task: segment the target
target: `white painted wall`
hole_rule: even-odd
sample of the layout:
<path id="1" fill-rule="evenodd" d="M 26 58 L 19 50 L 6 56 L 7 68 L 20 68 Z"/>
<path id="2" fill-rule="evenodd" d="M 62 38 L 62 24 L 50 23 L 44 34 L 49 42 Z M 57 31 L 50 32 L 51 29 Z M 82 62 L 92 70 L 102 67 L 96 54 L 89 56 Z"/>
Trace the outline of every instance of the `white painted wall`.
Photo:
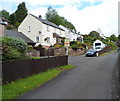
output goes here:
<path id="1" fill-rule="evenodd" d="M 98 49 L 98 51 L 104 48 L 105 46 L 105 44 L 101 41 L 97 39 L 93 44 L 93 48 L 96 49 L 96 47 L 100 47 L 102 48 Z M 96 43 L 99 43 L 101 45 L 96 46 Z"/>
<path id="2" fill-rule="evenodd" d="M 18 32 L 21 32 L 26 36 L 35 42 L 36 42 L 36 37 L 38 36 L 40 40 L 39 44 L 40 43 L 42 43 L 42 41 L 41 37 L 42 33 L 40 35 L 39 31 L 43 32 L 42 31 L 42 23 L 29 14 L 28 15 L 23 21 L 18 28 Z"/>
<path id="3" fill-rule="evenodd" d="M 36 37 L 39 37 L 40 41 L 35 45 L 39 45 L 39 44 L 47 46 L 54 45 L 56 42 L 56 38 L 53 38 L 53 33 L 56 33 L 62 37 L 66 36 L 65 35 L 65 32 L 61 30 L 48 25 L 44 24 L 32 16 L 33 15 L 28 14 L 28 15 L 21 24 L 18 28 L 18 31 L 21 32 L 29 38 L 35 42 L 36 42 Z M 50 39 L 49 43 L 47 40 L 44 39 L 48 38 Z M 41 34 L 38 32 L 41 31 Z M 30 26 L 30 30 L 29 32 L 29 28 Z"/>

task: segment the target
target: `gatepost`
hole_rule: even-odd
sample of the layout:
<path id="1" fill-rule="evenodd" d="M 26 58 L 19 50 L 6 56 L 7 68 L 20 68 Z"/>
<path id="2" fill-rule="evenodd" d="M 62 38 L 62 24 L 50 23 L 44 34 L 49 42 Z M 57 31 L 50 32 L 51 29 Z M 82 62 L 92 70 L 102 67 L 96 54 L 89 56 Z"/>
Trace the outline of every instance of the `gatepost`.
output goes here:
<path id="1" fill-rule="evenodd" d="M 66 48 L 66 54 L 68 57 L 68 48 L 70 45 L 70 40 L 71 39 L 67 38 L 66 37 L 64 45 Z"/>

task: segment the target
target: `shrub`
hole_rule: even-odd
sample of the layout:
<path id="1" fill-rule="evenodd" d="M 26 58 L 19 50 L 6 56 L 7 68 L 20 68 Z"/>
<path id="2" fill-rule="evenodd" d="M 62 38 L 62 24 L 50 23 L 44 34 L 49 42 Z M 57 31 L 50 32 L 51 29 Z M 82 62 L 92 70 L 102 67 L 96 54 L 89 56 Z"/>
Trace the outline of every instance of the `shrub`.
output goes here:
<path id="1" fill-rule="evenodd" d="M 57 44 L 55 44 L 54 47 L 56 48 L 60 48 L 64 47 L 64 46 Z"/>
<path id="2" fill-rule="evenodd" d="M 27 49 L 29 51 L 33 50 L 33 48 L 30 44 L 29 46 L 28 44 Z"/>
<path id="3" fill-rule="evenodd" d="M 25 53 L 26 49 L 27 49 L 27 45 L 24 40 L 20 39 L 21 38 L 11 37 L 3 37 L 2 40 L 2 44 L 6 44 L 7 46 L 11 46 L 16 49 L 18 50 L 16 51 L 19 51 L 21 53 Z"/>
<path id="4" fill-rule="evenodd" d="M 27 46 L 25 42 L 21 39 L 13 37 L 4 37 L 1 39 L 0 40 L 2 44 L 2 60 L 4 61 L 17 60 L 21 58 L 22 56 L 22 58 L 25 57 L 25 53 L 27 49 Z"/>
<path id="5" fill-rule="evenodd" d="M 71 46 L 71 48 L 75 50 L 79 49 L 79 46 L 78 46 L 74 44 L 74 45 Z"/>
<path id="6" fill-rule="evenodd" d="M 14 26 L 12 25 L 7 25 L 6 29 L 10 29 L 8 30 L 14 29 Z"/>
<path id="7" fill-rule="evenodd" d="M 117 45 L 113 42 L 106 42 L 107 46 L 113 47 L 112 48 L 112 49 L 116 49 L 117 47 Z"/>

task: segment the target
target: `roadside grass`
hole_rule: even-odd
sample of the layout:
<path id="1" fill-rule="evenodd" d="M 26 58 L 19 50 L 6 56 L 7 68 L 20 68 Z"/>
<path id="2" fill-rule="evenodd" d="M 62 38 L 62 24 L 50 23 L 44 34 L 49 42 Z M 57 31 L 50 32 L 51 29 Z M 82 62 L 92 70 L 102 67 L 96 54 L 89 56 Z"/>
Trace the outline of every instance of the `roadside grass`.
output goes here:
<path id="1" fill-rule="evenodd" d="M 112 53 L 116 51 L 117 50 L 112 50 L 112 51 L 105 53 L 104 53 L 98 56 L 104 56 Z"/>
<path id="2" fill-rule="evenodd" d="M 72 65 L 65 65 L 67 66 L 63 66 L 56 68 L 48 70 L 48 71 L 37 74 L 35 74 L 27 78 L 23 79 L 17 80 L 11 83 L 5 84 L 2 86 L 2 99 L 4 100 L 8 100 L 13 99 L 22 94 L 23 94 L 28 91 L 32 90 L 32 89 L 37 87 L 43 84 L 59 75 L 60 73 L 73 68 L 75 67 Z"/>

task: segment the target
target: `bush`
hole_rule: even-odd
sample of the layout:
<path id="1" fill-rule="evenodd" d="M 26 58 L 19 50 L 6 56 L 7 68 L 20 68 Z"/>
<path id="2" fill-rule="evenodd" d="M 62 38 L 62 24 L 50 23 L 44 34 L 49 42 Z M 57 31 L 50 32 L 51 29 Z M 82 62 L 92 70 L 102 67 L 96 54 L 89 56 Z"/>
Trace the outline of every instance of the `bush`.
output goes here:
<path id="1" fill-rule="evenodd" d="M 58 44 L 56 44 L 52 47 L 59 48 L 65 47 L 63 46 Z"/>
<path id="2" fill-rule="evenodd" d="M 113 50 L 117 48 L 117 45 L 113 42 L 106 42 L 107 46 L 113 47 L 112 48 Z"/>
<path id="3" fill-rule="evenodd" d="M 12 25 L 7 25 L 6 29 L 10 29 L 8 30 L 14 29 L 14 26 Z"/>
<path id="4" fill-rule="evenodd" d="M 22 58 L 25 57 L 25 53 L 27 49 L 27 44 L 21 39 L 13 37 L 4 37 L 1 39 L 0 40 L 2 44 L 2 60 L 4 61 L 17 60 L 21 58 L 22 56 Z"/>
<path id="5" fill-rule="evenodd" d="M 78 46 L 74 44 L 74 45 L 71 46 L 71 48 L 75 50 L 79 49 L 79 46 Z"/>
<path id="6" fill-rule="evenodd" d="M 3 37 L 2 40 L 2 44 L 6 44 L 7 46 L 11 46 L 16 49 L 18 50 L 16 51 L 19 51 L 21 53 L 25 53 L 27 48 L 27 45 L 24 40 L 20 39 L 21 38 L 11 37 Z"/>

